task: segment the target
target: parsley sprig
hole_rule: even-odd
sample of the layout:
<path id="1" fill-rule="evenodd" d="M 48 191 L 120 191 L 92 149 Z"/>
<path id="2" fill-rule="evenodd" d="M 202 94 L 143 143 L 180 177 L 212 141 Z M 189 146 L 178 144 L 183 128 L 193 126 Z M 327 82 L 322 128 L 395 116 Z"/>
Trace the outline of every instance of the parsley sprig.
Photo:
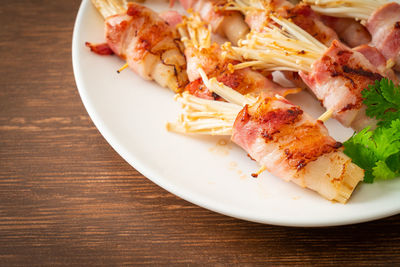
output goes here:
<path id="1" fill-rule="evenodd" d="M 351 157 L 353 162 L 365 170 L 364 182 L 371 183 L 376 179 L 392 179 L 400 176 L 400 87 L 393 84 L 393 82 L 387 79 L 383 79 L 379 81 L 376 81 L 374 85 L 370 85 L 368 89 L 363 90 L 362 94 L 367 107 L 366 114 L 370 117 L 375 117 L 378 121 L 378 127 L 373 131 L 369 126 L 353 136 L 343 144 L 345 148 L 344 153 Z"/>
<path id="2" fill-rule="evenodd" d="M 391 80 L 384 78 L 379 81 L 375 81 L 375 85 L 369 85 L 367 90 L 362 90 L 363 101 L 367 106 L 366 114 L 370 117 L 375 117 L 378 121 L 378 126 L 386 126 L 390 125 L 393 120 L 400 118 L 400 87 L 395 85 Z"/>

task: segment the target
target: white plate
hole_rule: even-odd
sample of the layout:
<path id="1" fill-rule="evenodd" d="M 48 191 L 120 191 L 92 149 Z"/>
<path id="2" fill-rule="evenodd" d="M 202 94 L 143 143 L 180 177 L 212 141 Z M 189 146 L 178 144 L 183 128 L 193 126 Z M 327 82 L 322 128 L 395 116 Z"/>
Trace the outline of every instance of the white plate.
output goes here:
<path id="1" fill-rule="evenodd" d="M 258 169 L 257 164 L 246 156 L 245 152 L 225 138 L 211 137 L 185 136 L 167 132 L 164 125 L 168 121 L 174 121 L 179 111 L 179 105 L 173 101 L 173 93 L 150 82 L 145 81 L 128 69 L 117 75 L 116 70 L 125 63 L 114 56 L 99 56 L 91 52 L 84 45 L 85 41 L 96 42 L 104 42 L 102 18 L 92 6 L 89 0 L 82 2 L 77 18 L 73 38 L 73 64 L 76 81 L 82 100 L 91 118 L 101 133 L 114 149 L 131 165 L 155 183 L 172 193 L 199 206 L 227 215 L 251 221 L 270 224 L 292 226 L 331 226 L 363 222 L 400 213 L 400 179 L 390 181 L 359 185 L 348 204 L 344 205 L 330 202 L 315 193 L 279 179 L 265 172 L 256 179 L 249 175 Z M 299 104 L 308 103 L 302 107 L 314 116 L 321 114 L 322 110 L 308 94 L 304 93 L 294 99 Z M 345 141 L 353 132 L 343 128 L 332 119 L 328 124 L 331 134 L 340 141 Z M 156 1 L 148 1 L 155 10 L 167 9 L 163 0 Z"/>

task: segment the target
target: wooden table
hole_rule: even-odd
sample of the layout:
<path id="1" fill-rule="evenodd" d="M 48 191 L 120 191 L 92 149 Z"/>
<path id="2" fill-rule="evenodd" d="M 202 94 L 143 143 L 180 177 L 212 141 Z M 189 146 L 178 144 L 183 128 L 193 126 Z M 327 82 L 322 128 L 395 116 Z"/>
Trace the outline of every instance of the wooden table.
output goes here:
<path id="1" fill-rule="evenodd" d="M 0 103 L 0 266 L 29 265 L 75 265 L 170 264 L 254 265 L 271 264 L 323 265 L 360 264 L 366 265 L 400 263 L 400 216 L 352 226 L 302 229 L 263 225 L 239 220 L 211 212 L 180 199 L 154 184 L 128 165 L 107 143 L 99 133 L 86 113 L 77 91 L 73 75 L 71 60 L 71 42 L 74 20 L 81 1 L 3 0 L 0 9 L 1 56 Z"/>

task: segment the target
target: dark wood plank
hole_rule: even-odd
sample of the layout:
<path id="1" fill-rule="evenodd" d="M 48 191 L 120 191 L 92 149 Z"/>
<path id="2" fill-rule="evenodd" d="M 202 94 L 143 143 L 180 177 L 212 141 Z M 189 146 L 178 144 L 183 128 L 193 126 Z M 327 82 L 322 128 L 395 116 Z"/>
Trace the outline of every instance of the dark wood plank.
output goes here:
<path id="1" fill-rule="evenodd" d="M 61 1 L 40 1 L 4 0 L 0 9 L 0 51 L 1 55 L 0 72 L 0 266 L 33 265 L 103 265 L 141 264 L 145 265 L 194 264 L 233 265 L 293 264 L 300 265 L 335 265 L 344 264 L 370 265 L 375 264 L 388 265 L 400 262 L 400 215 L 364 224 L 340 227 L 302 229 L 263 225 L 243 221 L 217 214 L 193 205 L 172 195 L 149 181 L 120 158 L 105 141 L 94 126 L 83 107 L 76 89 L 71 66 L 71 42 L 74 19 L 80 4 L 79 0 Z"/>

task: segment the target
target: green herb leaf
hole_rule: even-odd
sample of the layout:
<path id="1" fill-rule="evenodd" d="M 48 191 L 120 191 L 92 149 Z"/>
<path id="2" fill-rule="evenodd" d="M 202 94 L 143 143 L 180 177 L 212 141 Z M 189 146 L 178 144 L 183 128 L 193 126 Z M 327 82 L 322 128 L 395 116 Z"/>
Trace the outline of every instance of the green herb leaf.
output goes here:
<path id="1" fill-rule="evenodd" d="M 400 150 L 398 153 L 394 154 L 393 154 L 386 159 L 386 164 L 393 172 L 397 172 L 398 176 L 400 176 L 399 165 L 400 167 Z"/>
<path id="2" fill-rule="evenodd" d="M 374 168 L 373 166 L 373 176 L 378 178 L 387 180 L 388 179 L 392 179 L 396 177 L 398 175 L 390 169 L 386 164 L 386 163 L 382 161 L 378 161 L 378 163 L 377 161 Z"/>
<path id="3" fill-rule="evenodd" d="M 370 128 L 366 128 L 357 134 L 355 134 L 348 140 L 343 144 L 345 148 L 345 152 L 348 156 L 352 158 L 355 163 L 362 168 L 366 169 L 373 165 L 378 159 L 370 148 L 375 146 L 371 139 L 373 133 L 368 129 Z"/>
<path id="4" fill-rule="evenodd" d="M 380 127 L 375 130 L 373 134 L 373 138 L 375 143 L 376 151 L 376 156 L 381 159 L 385 159 L 391 155 L 397 153 L 400 149 L 400 119 L 392 121 L 390 127 Z"/>
<path id="5" fill-rule="evenodd" d="M 371 132 L 369 127 L 354 135 L 343 144 L 345 148 L 344 153 L 352 158 L 353 162 L 365 170 L 364 182 L 371 183 L 376 179 L 391 179 L 400 175 L 400 118 L 391 122 L 389 126 L 382 126 Z"/>
<path id="6" fill-rule="evenodd" d="M 395 86 L 392 81 L 385 78 L 379 81 L 375 81 L 375 85 L 369 85 L 368 88 L 362 91 L 363 101 L 367 106 L 366 114 L 370 117 L 375 117 L 378 121 L 378 126 L 386 126 L 390 125 L 391 121 L 400 118 L 400 86 Z"/>
<path id="7" fill-rule="evenodd" d="M 373 172 L 373 168 L 375 163 L 378 159 L 370 148 L 375 146 L 371 139 L 372 133 L 367 127 L 357 134 L 354 134 L 350 139 L 343 143 L 345 149 L 344 153 L 350 157 L 354 163 L 360 167 L 365 170 L 364 182 L 368 183 L 372 183 L 374 179 Z"/>

